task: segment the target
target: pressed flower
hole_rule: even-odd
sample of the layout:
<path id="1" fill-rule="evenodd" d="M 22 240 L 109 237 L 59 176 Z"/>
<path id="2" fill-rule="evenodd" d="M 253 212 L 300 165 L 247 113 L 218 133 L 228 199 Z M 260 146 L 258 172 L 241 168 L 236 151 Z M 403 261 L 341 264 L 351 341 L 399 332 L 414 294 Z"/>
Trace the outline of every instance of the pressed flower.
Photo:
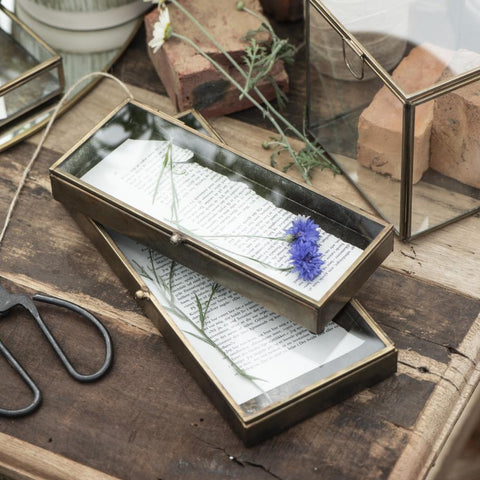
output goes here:
<path id="1" fill-rule="evenodd" d="M 291 242 L 299 240 L 303 242 L 312 243 L 317 243 L 319 239 L 320 235 L 318 229 L 318 225 L 311 219 L 307 216 L 299 215 L 292 221 L 292 226 L 285 231 L 286 235 L 286 239 Z"/>
<path id="2" fill-rule="evenodd" d="M 150 41 L 148 45 L 152 48 L 154 53 L 155 53 L 162 47 L 165 42 L 171 35 L 171 26 L 169 12 L 164 2 L 159 3 L 159 16 L 158 21 L 154 24 L 153 37 Z"/>
<path id="3" fill-rule="evenodd" d="M 285 232 L 285 238 L 290 244 L 289 252 L 290 254 L 290 262 L 292 265 L 292 270 L 298 274 L 299 278 L 310 281 L 316 278 L 322 271 L 322 266 L 324 262 L 321 258 L 322 256 L 318 247 L 318 241 L 320 237 L 319 228 L 317 224 L 308 216 L 298 215 L 292 222 L 291 226 Z"/>
<path id="4" fill-rule="evenodd" d="M 322 266 L 324 262 L 321 258 L 321 254 L 319 251 L 317 244 L 309 242 L 296 241 L 291 244 L 290 249 L 291 262 L 293 267 L 293 271 L 296 272 L 301 279 L 308 281 L 315 279 L 322 271 Z"/>

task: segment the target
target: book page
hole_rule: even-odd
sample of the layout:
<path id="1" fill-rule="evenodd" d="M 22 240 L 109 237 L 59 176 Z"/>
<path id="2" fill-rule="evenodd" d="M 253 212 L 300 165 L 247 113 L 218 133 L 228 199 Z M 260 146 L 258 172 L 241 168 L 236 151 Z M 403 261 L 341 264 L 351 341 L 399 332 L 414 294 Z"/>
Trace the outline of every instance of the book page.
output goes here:
<path id="1" fill-rule="evenodd" d="M 301 280 L 290 268 L 289 244 L 285 240 L 285 230 L 289 228 L 296 215 L 275 205 L 255 192 L 247 183 L 236 181 L 191 161 L 194 155 L 190 150 L 184 149 L 165 141 L 139 140 L 129 139 L 85 174 L 82 180 L 182 232 L 189 235 L 225 255 L 247 265 L 253 269 L 317 301 L 325 295 L 362 254 L 362 250 L 320 229 L 319 247 L 324 263 L 322 273 L 312 281 Z"/>
<path id="2" fill-rule="evenodd" d="M 110 231 L 112 238 L 161 304 L 203 360 L 229 393 L 236 403 L 240 405 L 260 395 L 268 392 L 294 379 L 360 347 L 366 340 L 359 334 L 351 334 L 335 323 L 329 323 L 322 334 L 314 334 L 305 329 L 234 292 L 219 286 L 212 293 L 215 283 L 179 264 L 175 264 L 172 272 L 172 260 L 129 238 Z M 284 396 L 293 394 L 285 389 Z M 207 313 L 202 320 L 201 312 Z"/>
<path id="3" fill-rule="evenodd" d="M 4 97 L 2 96 L 0 96 L 0 120 L 6 119 L 8 115 L 7 116 L 7 111 Z"/>

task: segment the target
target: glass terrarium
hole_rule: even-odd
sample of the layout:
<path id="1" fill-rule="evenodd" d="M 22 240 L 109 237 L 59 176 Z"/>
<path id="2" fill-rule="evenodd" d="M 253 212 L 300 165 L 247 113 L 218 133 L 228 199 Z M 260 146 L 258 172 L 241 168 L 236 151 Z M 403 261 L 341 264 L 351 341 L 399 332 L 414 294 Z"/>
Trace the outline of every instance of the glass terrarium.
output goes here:
<path id="1" fill-rule="evenodd" d="M 480 54 L 480 0 L 311 0 L 307 2 L 306 19 L 308 42 L 308 117 L 309 130 L 325 148 L 359 191 L 386 220 L 392 223 L 402 239 L 409 239 L 478 211 L 480 207 Z"/>
<path id="2" fill-rule="evenodd" d="M 21 22 L 7 9 L 0 5 L 0 128 L 50 101 L 61 93 L 63 89 L 64 80 L 61 57 Z"/>

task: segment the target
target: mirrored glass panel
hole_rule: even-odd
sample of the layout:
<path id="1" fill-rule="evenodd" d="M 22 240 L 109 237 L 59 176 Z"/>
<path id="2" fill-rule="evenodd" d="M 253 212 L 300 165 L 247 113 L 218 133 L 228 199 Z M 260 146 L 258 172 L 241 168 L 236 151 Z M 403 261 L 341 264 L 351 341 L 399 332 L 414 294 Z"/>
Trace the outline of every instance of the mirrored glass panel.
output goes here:
<path id="1" fill-rule="evenodd" d="M 439 226 L 460 215 L 474 212 L 480 208 L 480 146 L 478 134 L 480 105 L 477 98 L 480 92 L 480 80 L 467 86 L 458 89 L 418 106 L 416 110 L 416 140 L 413 165 L 414 171 L 412 198 L 412 235 Z"/>

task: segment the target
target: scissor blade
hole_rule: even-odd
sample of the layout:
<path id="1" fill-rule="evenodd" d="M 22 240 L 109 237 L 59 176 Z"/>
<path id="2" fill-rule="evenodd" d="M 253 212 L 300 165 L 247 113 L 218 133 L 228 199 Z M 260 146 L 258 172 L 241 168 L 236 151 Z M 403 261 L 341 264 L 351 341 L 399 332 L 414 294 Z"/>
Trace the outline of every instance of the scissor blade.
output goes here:
<path id="1" fill-rule="evenodd" d="M 38 311 L 34 303 L 28 296 L 20 294 L 13 294 L 9 292 L 3 287 L 0 284 L 0 314 L 2 315 L 6 314 L 13 308 L 17 306 L 23 306 L 34 318 L 38 317 Z"/>

